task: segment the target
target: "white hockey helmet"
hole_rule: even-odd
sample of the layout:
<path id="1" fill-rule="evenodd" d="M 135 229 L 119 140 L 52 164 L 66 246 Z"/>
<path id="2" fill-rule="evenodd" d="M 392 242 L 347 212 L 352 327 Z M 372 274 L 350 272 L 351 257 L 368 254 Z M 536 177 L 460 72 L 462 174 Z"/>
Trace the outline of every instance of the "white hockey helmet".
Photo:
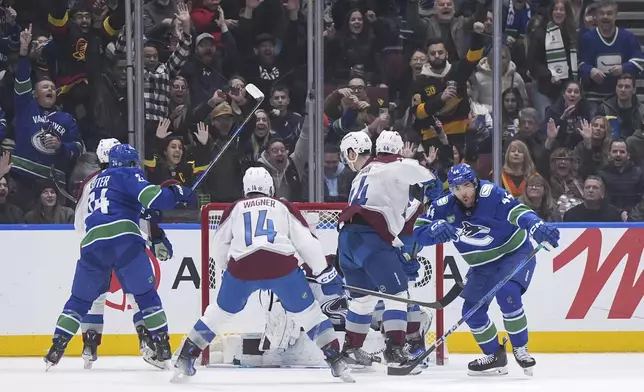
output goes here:
<path id="1" fill-rule="evenodd" d="M 263 167 L 252 167 L 247 169 L 243 178 L 244 196 L 248 195 L 250 193 L 260 193 L 270 197 L 274 196 L 274 184 L 273 179 L 269 172 Z"/>
<path id="2" fill-rule="evenodd" d="M 109 153 L 112 148 L 117 145 L 121 144 L 117 139 L 113 138 L 105 139 L 100 140 L 97 148 L 96 152 L 98 159 L 101 164 L 105 164 L 109 163 Z"/>
<path id="3" fill-rule="evenodd" d="M 386 130 L 381 132 L 376 141 L 376 153 L 401 154 L 404 145 L 401 135 L 396 131 L 388 131 Z"/>
<path id="4" fill-rule="evenodd" d="M 354 131 L 346 134 L 343 138 L 340 144 L 340 150 L 342 161 L 346 164 L 351 164 L 355 162 L 355 158 L 353 161 L 349 159 L 349 150 L 353 150 L 356 154 L 371 153 L 372 149 L 372 142 L 370 136 L 366 132 L 360 131 Z"/>

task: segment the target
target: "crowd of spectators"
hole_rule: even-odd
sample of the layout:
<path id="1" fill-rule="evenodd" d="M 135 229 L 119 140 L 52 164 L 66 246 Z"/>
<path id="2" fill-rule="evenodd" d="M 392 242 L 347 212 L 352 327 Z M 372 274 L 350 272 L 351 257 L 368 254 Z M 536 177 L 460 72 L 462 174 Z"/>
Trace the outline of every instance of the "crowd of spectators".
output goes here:
<path id="1" fill-rule="evenodd" d="M 493 19 L 490 0 L 325 0 L 324 32 L 325 96 L 323 129 L 308 129 L 307 120 L 306 7 L 311 6 L 310 0 L 144 0 L 143 54 L 144 85 L 145 123 L 145 167 L 149 180 L 159 185 L 173 180 L 189 186 L 228 140 L 236 125 L 252 110 L 254 103 L 243 87 L 252 82 L 268 97 L 207 177 L 200 190 L 200 202 L 231 202 L 242 196 L 241 178 L 246 167 L 263 164 L 275 178 L 276 196 L 293 201 L 308 201 L 309 140 L 317 132 L 325 132 L 324 161 L 325 201 L 346 201 L 354 174 L 341 161 L 338 146 L 343 135 L 351 131 L 366 131 L 375 139 L 385 128 L 399 131 L 406 143 L 402 154 L 436 171 L 442 180 L 454 162 L 469 162 L 484 179 L 492 178 L 493 121 L 501 122 L 503 159 L 502 185 L 549 221 L 644 221 L 644 107 L 635 94 L 636 81 L 644 68 L 644 61 L 637 38 L 627 29 L 616 27 L 617 4 L 610 0 L 506 0 L 502 17 L 503 41 L 501 64 L 494 64 L 491 48 Z M 115 138 L 124 143 L 128 141 L 126 38 L 133 33 L 125 29 L 125 0 L 0 0 L 0 223 L 71 223 L 73 206 L 60 192 L 75 194 L 84 177 L 100 168 L 95 151 L 100 139 Z M 501 118 L 492 118 L 493 85 L 502 85 Z M 501 67 L 502 80 L 493 80 L 493 67 Z"/>

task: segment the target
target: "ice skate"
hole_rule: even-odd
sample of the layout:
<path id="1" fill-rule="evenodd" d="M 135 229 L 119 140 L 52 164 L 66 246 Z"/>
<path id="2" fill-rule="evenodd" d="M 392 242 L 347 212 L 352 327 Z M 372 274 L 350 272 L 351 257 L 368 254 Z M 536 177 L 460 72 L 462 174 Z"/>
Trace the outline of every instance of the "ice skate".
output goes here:
<path id="1" fill-rule="evenodd" d="M 43 359 L 46 364 L 46 372 L 52 367 L 58 364 L 60 360 L 63 356 L 70 339 L 71 338 L 59 335 L 54 338 L 54 342 L 46 355 Z"/>
<path id="2" fill-rule="evenodd" d="M 156 348 L 154 341 L 149 331 L 143 326 L 139 325 L 136 329 L 139 340 L 140 350 L 143 360 L 147 363 L 162 370 L 167 368 L 164 362 L 157 359 Z"/>
<path id="3" fill-rule="evenodd" d="M 379 357 L 372 355 L 361 348 L 350 347 L 346 343 L 341 353 L 346 363 L 351 366 L 352 369 L 364 369 L 372 366 L 373 363 L 379 363 L 382 361 Z"/>
<path id="4" fill-rule="evenodd" d="M 505 346 L 508 338 L 505 338 L 496 353 L 483 356 L 473 361 L 468 364 L 468 375 L 473 376 L 505 375 L 508 373 L 507 368 L 507 355 L 505 351 Z"/>
<path id="5" fill-rule="evenodd" d="M 419 336 L 414 338 L 409 338 L 403 349 L 406 356 L 413 360 L 419 356 L 426 351 L 424 338 L 423 336 Z M 422 369 L 428 368 L 428 364 L 429 358 L 426 358 L 418 367 Z"/>
<path id="6" fill-rule="evenodd" d="M 99 344 L 100 346 L 101 335 L 94 330 L 91 329 L 82 334 L 84 344 L 81 356 L 84 362 L 84 369 L 91 369 L 94 363 L 97 359 L 97 348 Z"/>
<path id="7" fill-rule="evenodd" d="M 523 370 L 525 375 L 529 376 L 533 376 L 533 371 L 536 364 L 536 360 L 532 357 L 528 351 L 527 346 L 513 348 L 513 352 L 515 359 L 519 365 Z"/>
<path id="8" fill-rule="evenodd" d="M 398 367 L 406 365 L 412 358 L 407 354 L 403 347 L 403 346 L 394 344 L 390 339 L 387 339 L 385 343 L 386 343 L 386 347 L 383 353 L 383 357 L 388 367 Z M 423 371 L 419 366 L 410 373 L 414 375 L 418 374 Z"/>
<path id="9" fill-rule="evenodd" d="M 166 362 L 172 358 L 172 353 L 169 341 L 169 337 L 167 332 L 159 332 L 155 338 L 154 337 L 154 341 L 156 348 L 156 359 L 164 364 L 165 369 L 169 368 L 169 366 Z"/>
<path id="10" fill-rule="evenodd" d="M 330 366 L 332 375 L 337 378 L 340 378 L 342 381 L 350 383 L 356 382 L 350 374 L 350 370 L 341 352 L 339 351 L 330 344 L 329 344 L 322 348 L 325 355 L 325 360 Z"/>
<path id="11" fill-rule="evenodd" d="M 197 347 L 189 338 L 186 338 L 179 351 L 176 362 L 174 364 L 174 373 L 171 382 L 179 382 L 188 377 L 194 376 L 196 373 L 196 369 L 194 365 L 202 350 Z"/>

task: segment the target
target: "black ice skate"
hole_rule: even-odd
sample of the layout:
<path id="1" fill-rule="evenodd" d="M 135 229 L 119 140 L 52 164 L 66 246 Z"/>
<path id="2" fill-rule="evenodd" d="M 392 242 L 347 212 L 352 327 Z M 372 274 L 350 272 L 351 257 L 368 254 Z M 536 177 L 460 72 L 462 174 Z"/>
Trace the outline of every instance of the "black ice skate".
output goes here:
<path id="1" fill-rule="evenodd" d="M 403 347 L 392 342 L 391 339 L 386 339 L 385 344 L 385 349 L 383 353 L 383 357 L 388 367 L 398 367 L 406 365 L 412 358 L 407 354 Z M 423 368 L 417 367 L 410 372 L 410 374 L 415 375 L 421 373 Z"/>
<path id="2" fill-rule="evenodd" d="M 136 329 L 139 340 L 140 351 L 142 355 L 143 360 L 147 363 L 157 368 L 162 369 L 166 369 L 165 363 L 157 359 L 156 347 L 153 339 L 151 334 L 144 325 L 138 325 Z"/>
<path id="3" fill-rule="evenodd" d="M 357 369 L 363 369 L 367 367 L 371 367 L 373 363 L 379 363 L 382 361 L 379 357 L 372 355 L 361 348 L 350 347 L 346 343 L 341 353 L 346 363 Z"/>
<path id="4" fill-rule="evenodd" d="M 91 369 L 94 363 L 97 359 L 97 349 L 100 344 L 101 339 L 101 335 L 96 331 L 91 329 L 82 334 L 84 344 L 81 356 L 84 362 L 84 369 Z"/>
<path id="5" fill-rule="evenodd" d="M 172 357 L 172 353 L 169 341 L 169 336 L 167 332 L 159 332 L 155 338 L 154 337 L 154 341 L 156 348 L 156 354 L 157 360 L 164 362 L 170 360 Z"/>
<path id="6" fill-rule="evenodd" d="M 46 364 L 46 372 L 53 366 L 57 365 L 63 356 L 68 344 L 70 340 L 70 337 L 59 335 L 54 338 L 54 342 L 46 355 L 43 359 Z"/>
<path id="7" fill-rule="evenodd" d="M 504 338 L 503 342 L 495 354 L 486 355 L 473 361 L 468 364 L 468 375 L 473 376 L 504 375 L 508 373 L 506 366 L 507 366 L 507 355 L 505 349 L 507 338 Z"/>
<path id="8" fill-rule="evenodd" d="M 403 349 L 404 353 L 411 359 L 415 359 L 426 351 L 425 344 L 424 336 L 419 334 L 419 336 L 408 338 L 406 343 Z M 426 360 L 417 367 L 424 369 L 428 368 L 428 357 Z"/>
<path id="9" fill-rule="evenodd" d="M 528 351 L 527 346 L 523 346 L 521 347 L 513 348 L 513 352 L 515 359 L 519 365 L 523 370 L 525 375 L 533 376 L 533 371 L 536 364 L 536 360 L 532 357 Z"/>
<path id="10" fill-rule="evenodd" d="M 187 376 L 193 376 L 197 373 L 194 365 L 202 350 L 187 337 L 180 350 L 176 361 L 174 365 L 174 374 L 171 380 L 173 382 L 177 382 L 183 380 Z"/>
<path id="11" fill-rule="evenodd" d="M 321 348 L 325 356 L 325 360 L 330 367 L 333 376 L 340 379 L 345 382 L 352 383 L 356 381 L 351 377 L 349 368 L 341 352 L 337 350 L 337 348 L 333 347 L 332 344 L 328 344 Z"/>

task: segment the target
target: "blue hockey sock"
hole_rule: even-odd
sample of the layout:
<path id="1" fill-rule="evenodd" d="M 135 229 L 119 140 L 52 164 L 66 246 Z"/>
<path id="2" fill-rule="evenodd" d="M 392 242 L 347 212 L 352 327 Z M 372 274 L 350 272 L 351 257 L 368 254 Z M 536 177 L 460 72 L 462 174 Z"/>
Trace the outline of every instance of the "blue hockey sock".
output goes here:
<path id="1" fill-rule="evenodd" d="M 146 327 L 154 337 L 160 332 L 168 332 L 167 318 L 160 299 L 156 290 L 151 290 L 143 294 L 134 296 L 137 303 L 141 310 L 141 313 Z"/>
<path id="2" fill-rule="evenodd" d="M 81 323 L 81 331 L 84 333 L 90 330 L 95 330 L 98 334 L 102 334 L 103 330 L 104 322 L 104 318 L 103 314 L 94 314 L 88 313 L 82 318 Z"/>
<path id="3" fill-rule="evenodd" d="M 70 339 L 75 335 L 80 327 L 81 323 L 81 317 L 76 311 L 69 309 L 63 309 L 63 311 L 56 322 L 56 326 L 54 334 L 54 342 L 58 336 L 64 336 Z"/>
<path id="4" fill-rule="evenodd" d="M 528 330 L 527 319 L 523 307 L 511 313 L 503 313 L 503 320 L 504 326 L 509 336 L 511 343 L 514 348 L 527 345 L 528 341 Z"/>
<path id="5" fill-rule="evenodd" d="M 133 322 L 135 329 L 140 325 L 145 326 L 144 318 L 142 313 L 139 309 L 139 311 L 135 312 L 133 316 Z"/>
<path id="6" fill-rule="evenodd" d="M 345 324 L 345 338 L 351 347 L 362 347 L 370 328 L 372 318 L 372 314 L 361 315 L 351 311 L 351 303 L 350 305 Z"/>
<path id="7" fill-rule="evenodd" d="M 408 305 L 407 314 L 407 328 L 406 332 L 407 334 L 407 338 L 412 338 L 416 337 L 420 335 L 420 331 L 421 321 L 422 316 L 419 305 Z"/>
<path id="8" fill-rule="evenodd" d="M 383 313 L 383 329 L 387 338 L 392 340 L 397 345 L 404 345 L 407 328 L 407 312 L 403 310 L 393 309 L 386 309 Z"/>
<path id="9" fill-rule="evenodd" d="M 487 312 L 488 306 L 483 307 L 478 309 L 466 322 L 470 329 L 476 341 L 479 345 L 483 353 L 487 355 L 496 353 L 499 348 L 498 334 L 496 326 L 488 317 Z M 468 302 L 463 302 L 462 314 L 464 315 L 469 312 L 475 304 Z"/>
<path id="10" fill-rule="evenodd" d="M 205 349 L 216 336 L 216 333 L 211 330 L 200 318 L 195 324 L 192 329 L 189 333 L 188 338 L 198 347 L 202 350 Z"/>

